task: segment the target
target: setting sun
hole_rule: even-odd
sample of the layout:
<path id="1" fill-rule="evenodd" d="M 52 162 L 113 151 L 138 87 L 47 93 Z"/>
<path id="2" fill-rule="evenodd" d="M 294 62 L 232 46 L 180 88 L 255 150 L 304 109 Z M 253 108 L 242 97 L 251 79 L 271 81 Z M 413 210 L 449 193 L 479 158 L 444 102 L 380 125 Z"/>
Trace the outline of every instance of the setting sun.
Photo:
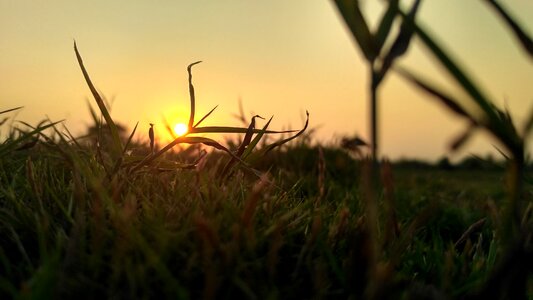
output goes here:
<path id="1" fill-rule="evenodd" d="M 187 133 L 188 130 L 187 125 L 186 125 L 182 123 L 177 123 L 174 127 L 174 131 L 176 135 L 181 136 Z"/>

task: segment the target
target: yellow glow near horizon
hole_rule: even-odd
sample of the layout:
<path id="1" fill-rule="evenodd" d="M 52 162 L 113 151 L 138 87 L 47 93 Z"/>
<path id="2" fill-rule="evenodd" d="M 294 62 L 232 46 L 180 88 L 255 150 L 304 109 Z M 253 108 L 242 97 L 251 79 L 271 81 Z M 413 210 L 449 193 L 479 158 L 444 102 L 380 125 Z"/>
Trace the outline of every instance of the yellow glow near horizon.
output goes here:
<path id="1" fill-rule="evenodd" d="M 177 136 L 182 136 L 187 133 L 188 129 L 187 125 L 186 125 L 183 123 L 178 123 L 173 127 L 174 131 Z"/>

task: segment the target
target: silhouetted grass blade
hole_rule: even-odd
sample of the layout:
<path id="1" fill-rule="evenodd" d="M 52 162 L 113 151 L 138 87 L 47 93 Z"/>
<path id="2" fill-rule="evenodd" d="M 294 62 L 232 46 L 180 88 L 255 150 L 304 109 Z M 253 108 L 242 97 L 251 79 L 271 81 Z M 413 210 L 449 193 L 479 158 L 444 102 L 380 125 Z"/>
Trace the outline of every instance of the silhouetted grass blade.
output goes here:
<path id="1" fill-rule="evenodd" d="M 344 20 L 362 51 L 368 61 L 374 61 L 377 56 L 375 48 L 373 35 L 370 31 L 359 6 L 359 1 L 341 0 L 335 0 L 335 3 Z"/>
<path id="2" fill-rule="evenodd" d="M 195 115 L 195 94 L 194 87 L 192 83 L 192 67 L 197 64 L 201 63 L 203 61 L 198 61 L 191 64 L 187 67 L 188 75 L 189 88 L 190 100 L 190 116 L 188 126 L 189 130 L 193 127 Z"/>
<path id="3" fill-rule="evenodd" d="M 496 0 L 485 0 L 485 2 L 489 4 L 507 24 L 511 29 L 515 35 L 518 40 L 522 45 L 531 58 L 533 58 L 533 41 L 517 22 L 511 16 Z"/>
<path id="4" fill-rule="evenodd" d="M 375 42 L 376 50 L 379 54 L 386 40 L 389 35 L 391 29 L 398 10 L 399 0 L 390 0 L 386 11 L 383 16 L 380 23 L 378 28 L 375 34 Z"/>
<path id="5" fill-rule="evenodd" d="M 74 43 L 74 48 L 78 62 L 79 64 L 85 79 L 96 102 L 102 114 L 111 133 L 114 151 L 118 156 L 122 151 L 122 142 L 121 142 L 117 127 L 111 117 L 108 111 L 102 98 L 94 86 L 84 66 L 82 58 L 78 50 L 75 41 Z"/>

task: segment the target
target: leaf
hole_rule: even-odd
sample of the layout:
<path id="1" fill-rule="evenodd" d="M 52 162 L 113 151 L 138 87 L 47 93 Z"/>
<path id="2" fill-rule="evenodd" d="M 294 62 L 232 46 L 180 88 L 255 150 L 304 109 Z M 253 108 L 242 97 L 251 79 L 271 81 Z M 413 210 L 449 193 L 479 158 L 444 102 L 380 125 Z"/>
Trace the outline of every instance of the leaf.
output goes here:
<path id="1" fill-rule="evenodd" d="M 450 147 L 451 151 L 456 151 L 460 149 L 470 138 L 478 127 L 478 126 L 472 123 L 471 124 L 464 133 L 460 135 L 451 143 Z"/>
<path id="2" fill-rule="evenodd" d="M 496 0 L 485 0 L 485 2 L 489 4 L 507 24 L 513 32 L 515 36 L 522 45 L 526 52 L 533 58 L 533 41 L 522 28 L 511 16 Z"/>
<path id="3" fill-rule="evenodd" d="M 255 119 L 256 117 L 261 118 L 263 118 L 258 115 L 254 116 L 253 116 L 250 123 L 246 133 L 241 144 L 237 150 L 235 154 L 235 156 L 240 158 L 251 141 L 251 139 L 253 135 L 253 131 L 255 128 Z M 225 177 L 230 174 L 230 169 L 237 161 L 233 158 L 227 163 L 222 172 L 222 176 Z"/>
<path id="4" fill-rule="evenodd" d="M 42 126 L 43 127 L 39 126 L 37 128 L 33 128 L 33 127 L 28 125 L 29 127 L 33 129 L 33 130 L 29 132 L 25 132 L 18 138 L 8 143 L 4 143 L 0 145 L 0 157 L 2 157 L 8 153 L 22 146 L 21 143 L 27 141 L 31 139 L 30 143 L 32 143 L 33 139 L 32 138 L 34 135 L 39 134 L 43 131 L 49 128 L 54 126 L 59 123 L 63 122 L 63 120 L 56 122 Z"/>
<path id="5" fill-rule="evenodd" d="M 524 138 L 528 138 L 527 137 L 533 128 L 533 107 L 532 107 L 526 120 L 527 120 L 524 126 L 523 132 L 524 136 Z"/>
<path id="6" fill-rule="evenodd" d="M 191 64 L 187 67 L 189 85 L 190 103 L 191 104 L 190 111 L 190 115 L 188 127 L 190 129 L 193 127 L 195 114 L 195 94 L 194 87 L 192 83 L 192 67 L 197 64 L 201 63 L 203 61 L 198 61 Z"/>
<path id="7" fill-rule="evenodd" d="M 20 106 L 15 108 L 4 110 L 5 111 L 0 111 L 0 114 L 2 114 L 17 110 L 24 108 L 22 107 L 24 106 Z"/>
<path id="8" fill-rule="evenodd" d="M 389 51 L 383 60 L 380 71 L 379 70 L 377 81 L 377 85 L 381 81 L 396 59 L 406 53 L 413 35 L 413 27 L 409 26 L 408 22 L 404 19 L 400 28 L 400 31 L 396 39 L 392 45 Z M 408 15 L 410 20 L 414 20 L 421 0 L 416 0 L 413 5 Z M 398 9 L 396 6 L 396 13 Z"/>
<path id="9" fill-rule="evenodd" d="M 196 127 L 204 121 L 208 116 L 214 112 L 218 106 L 217 104 L 216 106 L 197 122 L 194 126 L 195 127 Z"/>
<path id="10" fill-rule="evenodd" d="M 459 106 L 459 101 L 450 96 L 446 95 L 443 91 L 441 91 L 437 88 L 426 82 L 412 73 L 404 69 L 400 68 L 396 68 L 396 70 L 400 75 L 426 92 L 432 95 L 453 112 L 461 116 L 466 118 L 472 122 L 476 124 L 478 123 L 473 115 L 467 111 L 460 105 Z"/>
<path id="11" fill-rule="evenodd" d="M 382 18 L 378 28 L 376 32 L 375 37 L 376 50 L 379 54 L 389 34 L 393 24 L 393 22 L 397 13 L 399 1 L 397 0 L 388 0 L 388 7 L 385 13 Z"/>
<path id="12" fill-rule="evenodd" d="M 75 41 L 74 44 L 74 48 L 77 59 L 85 79 L 94 98 L 102 114 L 111 133 L 113 144 L 113 148 L 116 155 L 122 152 L 122 142 L 121 142 L 117 127 L 111 117 L 107 108 L 106 107 L 102 98 L 97 91 L 92 82 L 87 71 L 84 66 L 82 58 L 78 50 Z"/>
<path id="13" fill-rule="evenodd" d="M 246 133 L 248 129 L 247 128 L 239 127 L 233 127 L 213 126 L 209 126 L 205 127 L 197 127 L 193 128 L 190 132 L 190 134 L 195 133 Z M 296 130 L 276 131 L 269 131 L 271 130 L 264 132 L 268 134 L 272 134 L 291 133 L 296 132 Z M 258 133 L 261 131 L 257 129 L 253 129 L 253 133 Z"/>
<path id="14" fill-rule="evenodd" d="M 248 146 L 242 156 L 242 157 L 245 161 L 247 157 L 248 157 L 264 135 L 267 130 L 267 129 L 273 118 L 273 115 L 264 126 L 262 130 L 258 133 Z"/>
<path id="15" fill-rule="evenodd" d="M 302 134 L 307 129 L 309 121 L 309 114 L 307 110 L 306 112 L 306 121 L 304 127 L 297 133 L 293 136 L 279 141 L 273 143 L 267 146 L 261 150 L 261 156 L 265 155 L 269 152 L 275 148 L 280 146 L 296 138 Z"/>
<path id="16" fill-rule="evenodd" d="M 344 20 L 347 25 L 365 57 L 369 61 L 374 61 L 377 55 L 376 50 L 375 52 L 373 37 L 363 16 L 360 9 L 358 0 L 335 0 L 335 3 Z"/>
<path id="17" fill-rule="evenodd" d="M 412 18 L 404 13 L 400 12 L 404 18 L 406 24 L 413 27 L 413 29 L 421 40 L 426 46 L 459 84 L 472 98 L 487 116 L 491 121 L 496 117 L 493 111 L 491 103 L 481 90 L 477 87 L 466 73 L 459 68 L 458 64 L 454 62 L 450 56 L 446 54 L 442 47 L 437 44 L 420 26 L 416 24 Z"/>

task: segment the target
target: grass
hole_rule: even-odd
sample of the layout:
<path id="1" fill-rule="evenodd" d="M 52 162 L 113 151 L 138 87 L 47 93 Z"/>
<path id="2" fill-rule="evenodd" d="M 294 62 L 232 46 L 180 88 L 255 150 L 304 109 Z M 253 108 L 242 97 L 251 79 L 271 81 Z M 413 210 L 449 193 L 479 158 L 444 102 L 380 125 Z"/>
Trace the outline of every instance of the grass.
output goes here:
<path id="1" fill-rule="evenodd" d="M 261 129 L 256 128 L 256 115 L 246 127 L 200 126 L 216 110 L 216 106 L 197 121 L 192 69 L 195 63 L 187 67 L 191 105 L 188 133 L 155 150 L 153 131 L 148 130 L 150 141 L 136 143 L 137 125 L 129 134 L 121 131 L 92 82 L 76 45 L 75 52 L 84 78 L 100 110 L 92 113 L 94 124 L 87 138 L 75 138 L 58 122 L 45 121 L 35 126 L 21 122 L 21 126 L 9 126 L 0 146 L 0 298 L 29 299 L 67 298 L 278 299 L 344 298 L 360 299 L 533 299 L 531 232 L 532 188 L 524 153 L 525 138 L 533 126 L 533 117 L 518 131 L 510 115 L 496 107 L 414 18 L 420 1 L 416 1 L 408 14 L 402 12 L 398 1 L 390 1 L 376 32 L 369 31 L 357 1 L 335 1 L 369 64 L 372 81 L 370 88 L 371 157 L 367 158 L 336 146 L 313 145 L 309 142 L 308 119 L 300 131 L 270 131 L 271 117 Z M 459 148 L 476 127 L 488 131 L 505 146 L 502 166 L 475 168 L 471 161 L 456 167 L 443 160 L 436 167 L 407 161 L 394 163 L 379 159 L 377 98 L 378 85 L 390 69 L 396 72 L 460 116 L 471 121 L 471 127 L 452 145 Z M 433 86 L 430 81 L 392 65 L 405 51 L 414 35 L 420 39 L 468 93 L 474 106 L 469 106 Z M 529 52 L 530 38 L 497 2 L 487 0 Z M 201 134 L 220 133 L 241 134 L 243 139 L 234 138 L 226 146 Z M 389 44 L 387 39 L 396 18 L 401 20 L 397 38 Z M 16 108 L 0 112 L 3 127 Z M 182 143 L 191 144 L 190 148 L 174 151 Z M 282 133 L 275 142 L 265 137 Z M 477 107 L 479 111 L 468 111 L 464 107 Z"/>

